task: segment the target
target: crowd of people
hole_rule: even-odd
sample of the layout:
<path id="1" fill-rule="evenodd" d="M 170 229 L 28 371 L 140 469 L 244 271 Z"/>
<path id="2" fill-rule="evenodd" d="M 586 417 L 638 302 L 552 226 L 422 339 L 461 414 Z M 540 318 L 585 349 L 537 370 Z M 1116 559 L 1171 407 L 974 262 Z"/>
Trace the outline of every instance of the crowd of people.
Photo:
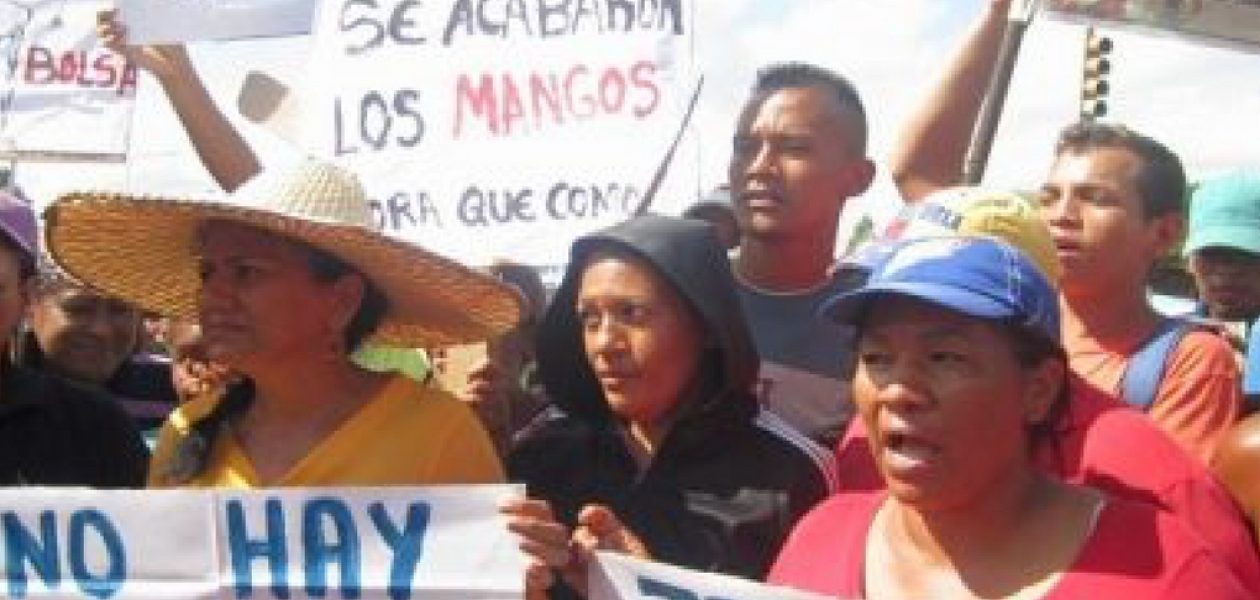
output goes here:
<path id="1" fill-rule="evenodd" d="M 964 157 L 999 51 L 1009 0 L 992 0 L 902 131 L 886 163 L 906 208 L 859 252 L 837 258 L 836 224 L 849 199 L 865 193 L 875 173 L 862 100 L 854 83 L 829 70 L 799 62 L 770 65 L 759 72 L 733 130 L 728 182 L 681 217 L 642 215 L 573 241 L 564 279 L 550 295 L 530 267 L 507 262 L 475 270 L 374 230 L 363 185 L 347 170 L 314 158 L 286 168 L 265 168 L 214 104 L 179 46 L 131 46 L 113 12 L 101 13 L 100 38 L 157 77 L 227 202 L 79 192 L 56 199 L 44 213 L 44 249 L 28 201 L 0 195 L 0 327 L 9 343 L 0 375 L 0 480 L 12 485 L 85 485 L 104 488 L 418 485 L 523 482 L 528 493 L 501 506 L 528 559 L 527 597 L 584 598 L 594 551 L 605 550 L 847 598 L 1260 598 L 1260 431 L 1260 202 L 1260 171 L 1241 171 L 1191 185 L 1176 152 L 1123 124 L 1069 124 L 1048 154 L 1048 174 L 1032 193 L 960 187 Z M 1198 290 L 1195 314 L 1162 314 L 1152 306 L 1149 279 L 1156 262 L 1181 249 Z"/>

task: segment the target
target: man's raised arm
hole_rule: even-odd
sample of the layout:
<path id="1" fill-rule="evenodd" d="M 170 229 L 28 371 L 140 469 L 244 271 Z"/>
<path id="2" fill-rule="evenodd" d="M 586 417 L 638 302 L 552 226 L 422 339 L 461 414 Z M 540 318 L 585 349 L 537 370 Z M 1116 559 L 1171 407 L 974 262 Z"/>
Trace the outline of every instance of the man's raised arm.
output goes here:
<path id="1" fill-rule="evenodd" d="M 995 70 L 1004 34 L 1007 14 L 1012 0 L 991 0 L 946 67 L 942 77 L 908 119 L 894 144 L 888 163 L 891 175 L 902 197 L 907 201 L 915 201 L 937 190 L 961 184 L 963 168 L 971 136 L 976 124 L 989 82 Z"/>

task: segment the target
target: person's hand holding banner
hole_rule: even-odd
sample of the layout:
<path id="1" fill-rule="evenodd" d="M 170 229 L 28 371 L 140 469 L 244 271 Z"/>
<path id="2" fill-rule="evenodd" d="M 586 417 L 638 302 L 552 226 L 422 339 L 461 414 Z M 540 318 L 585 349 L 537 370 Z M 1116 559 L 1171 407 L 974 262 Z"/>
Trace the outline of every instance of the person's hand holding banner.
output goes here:
<path id="1" fill-rule="evenodd" d="M 520 548 L 530 559 L 526 567 L 525 582 L 527 600 L 545 600 L 548 590 L 556 583 L 554 574 L 558 573 L 571 585 L 581 582 L 583 590 L 585 586 L 579 577 L 584 578 L 586 568 L 572 548 L 568 528 L 556 520 L 548 503 L 544 500 L 516 498 L 501 504 L 500 509 L 508 518 L 508 530 L 520 536 Z"/>
<path id="2" fill-rule="evenodd" d="M 181 70 L 186 70 L 191 67 L 184 46 L 176 44 L 152 45 L 134 45 L 130 43 L 126 27 L 118 18 L 117 9 L 110 8 L 97 12 L 97 36 L 106 48 L 123 56 L 161 80 L 168 80 L 180 74 Z"/>
<path id="3" fill-rule="evenodd" d="M 647 547 L 630 529 L 626 527 L 610 508 L 602 505 L 589 505 L 582 508 L 577 517 L 578 524 L 573 532 L 556 520 L 548 503 L 538 499 L 515 499 L 502 504 L 501 509 L 508 518 L 508 529 L 522 538 L 520 548 L 531 559 L 526 572 L 526 596 L 528 600 L 545 599 L 547 590 L 556 584 L 556 575 L 581 596 L 587 596 L 589 571 L 597 552 L 614 552 L 645 560 L 652 559 Z"/>
<path id="4" fill-rule="evenodd" d="M 602 505 L 587 505 L 578 515 L 578 526 L 573 533 L 573 541 L 576 546 L 580 546 L 589 558 L 597 551 L 612 551 L 642 559 L 651 559 L 650 551 L 634 532 L 624 525 L 610 508 Z"/>

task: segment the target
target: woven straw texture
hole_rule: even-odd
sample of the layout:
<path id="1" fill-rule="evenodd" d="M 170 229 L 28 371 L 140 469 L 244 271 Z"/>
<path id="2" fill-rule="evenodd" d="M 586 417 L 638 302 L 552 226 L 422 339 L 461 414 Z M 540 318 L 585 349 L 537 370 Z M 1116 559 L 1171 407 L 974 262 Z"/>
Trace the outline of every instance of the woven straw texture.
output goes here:
<path id="1" fill-rule="evenodd" d="M 57 262 L 71 275 L 99 289 L 145 309 L 172 316 L 195 318 L 200 284 L 197 271 L 197 237 L 202 224 L 213 219 L 242 223 L 302 241 L 330 252 L 355 267 L 381 289 L 389 301 L 389 311 L 371 341 L 387 345 L 431 347 L 487 340 L 515 326 L 520 314 L 519 294 L 493 278 L 405 242 L 391 239 L 370 228 L 371 214 L 365 194 L 352 175 L 329 165 L 310 161 L 294 169 L 271 176 L 265 173 L 244 186 L 228 201 L 198 201 L 92 193 L 70 193 L 56 200 L 45 213 L 47 247 Z"/>

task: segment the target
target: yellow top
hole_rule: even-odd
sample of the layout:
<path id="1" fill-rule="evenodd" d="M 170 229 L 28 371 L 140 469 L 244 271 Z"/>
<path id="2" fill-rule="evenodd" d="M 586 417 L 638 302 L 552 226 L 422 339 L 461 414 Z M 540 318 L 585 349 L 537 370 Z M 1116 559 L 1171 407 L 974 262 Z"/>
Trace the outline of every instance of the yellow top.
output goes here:
<path id="1" fill-rule="evenodd" d="M 290 471 L 272 485 L 278 487 L 305 486 L 309 487 L 496 483 L 504 481 L 502 466 L 485 431 L 470 409 L 443 391 L 422 386 L 402 376 L 394 376 L 378 396 L 367 403 L 292 467 Z M 169 478 L 179 442 L 187 436 L 192 423 L 206 415 L 219 400 L 216 396 L 194 400 L 176 409 L 163 427 L 149 469 L 149 487 L 170 487 L 174 486 L 248 488 L 261 487 L 253 465 L 229 429 L 224 429 L 214 441 L 204 470 L 192 480 L 179 484 Z"/>

